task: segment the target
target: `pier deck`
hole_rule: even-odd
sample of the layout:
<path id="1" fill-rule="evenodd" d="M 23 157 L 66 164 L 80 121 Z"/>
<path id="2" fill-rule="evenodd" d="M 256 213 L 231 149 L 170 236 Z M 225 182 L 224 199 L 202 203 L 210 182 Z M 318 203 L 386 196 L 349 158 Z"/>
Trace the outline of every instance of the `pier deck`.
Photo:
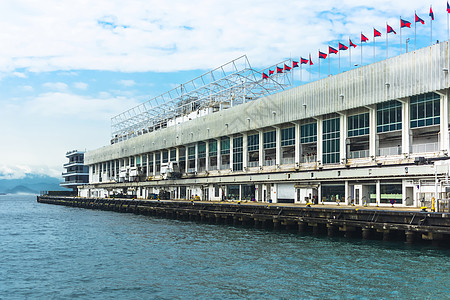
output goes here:
<path id="1" fill-rule="evenodd" d="M 326 233 L 331 236 L 341 234 L 348 237 L 359 236 L 365 239 L 404 240 L 409 243 L 426 240 L 436 243 L 448 243 L 450 239 L 450 213 L 423 212 L 416 208 L 378 207 L 367 207 L 320 205 L 307 206 L 290 204 L 243 202 L 218 202 L 171 200 L 152 200 L 109 198 L 89 198 L 46 196 L 38 196 L 37 201 L 43 203 L 113 211 L 157 216 L 187 220 L 195 220 L 219 224 L 247 225 L 262 228 L 285 229 L 294 229 L 300 231 L 311 231 L 315 234 Z"/>

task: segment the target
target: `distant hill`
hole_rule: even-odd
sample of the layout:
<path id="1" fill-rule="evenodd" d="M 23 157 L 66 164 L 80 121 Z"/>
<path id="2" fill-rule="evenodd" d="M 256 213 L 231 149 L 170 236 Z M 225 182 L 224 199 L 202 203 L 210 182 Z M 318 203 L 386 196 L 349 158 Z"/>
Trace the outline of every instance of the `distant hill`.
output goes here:
<path id="1" fill-rule="evenodd" d="M 0 193 L 14 194 L 19 193 L 26 193 L 37 194 L 42 191 L 57 190 L 69 190 L 58 186 L 62 180 L 57 178 L 44 175 L 31 174 L 27 174 L 25 178 L 19 179 L 0 179 Z"/>
<path id="2" fill-rule="evenodd" d="M 7 189 L 5 193 L 8 194 L 39 194 L 39 191 L 36 191 L 26 187 L 27 186 L 20 185 L 18 186 L 17 186 L 12 189 Z"/>

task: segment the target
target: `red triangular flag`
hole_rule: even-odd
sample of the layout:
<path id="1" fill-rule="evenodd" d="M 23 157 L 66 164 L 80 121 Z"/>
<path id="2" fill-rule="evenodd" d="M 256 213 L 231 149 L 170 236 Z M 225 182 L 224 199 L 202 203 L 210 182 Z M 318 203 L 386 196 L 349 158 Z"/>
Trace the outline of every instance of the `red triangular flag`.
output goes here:
<path id="1" fill-rule="evenodd" d="M 377 37 L 381 36 L 381 32 L 380 32 L 374 28 L 374 38 Z"/>
<path id="2" fill-rule="evenodd" d="M 366 42 L 370 41 L 369 40 L 368 38 L 361 33 L 361 43 Z"/>

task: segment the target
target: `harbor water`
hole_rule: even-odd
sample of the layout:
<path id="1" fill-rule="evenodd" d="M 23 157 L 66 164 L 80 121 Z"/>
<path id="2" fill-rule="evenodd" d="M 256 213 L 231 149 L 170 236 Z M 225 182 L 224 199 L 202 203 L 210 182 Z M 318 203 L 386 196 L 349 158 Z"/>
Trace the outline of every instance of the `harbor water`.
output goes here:
<path id="1" fill-rule="evenodd" d="M 450 250 L 422 245 L 407 245 L 403 242 L 388 242 L 316 236 L 297 233 L 191 222 L 137 215 L 42 204 L 37 203 L 35 196 L 26 195 L 0 196 L 0 299 L 216 299 L 381 299 L 423 299 L 445 299 L 450 297 Z"/>

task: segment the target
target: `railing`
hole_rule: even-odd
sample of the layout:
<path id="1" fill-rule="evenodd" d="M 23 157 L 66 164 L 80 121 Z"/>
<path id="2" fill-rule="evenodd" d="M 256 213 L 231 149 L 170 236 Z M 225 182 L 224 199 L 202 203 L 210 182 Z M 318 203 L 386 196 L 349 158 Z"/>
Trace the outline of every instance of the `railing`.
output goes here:
<path id="1" fill-rule="evenodd" d="M 230 164 L 221 164 L 221 168 L 219 169 L 223 170 L 230 169 Z"/>
<path id="2" fill-rule="evenodd" d="M 301 163 L 312 163 L 317 161 L 317 156 L 315 155 L 304 155 L 306 156 L 302 156 L 300 160 Z"/>
<path id="3" fill-rule="evenodd" d="M 421 153 L 434 152 L 438 152 L 439 150 L 439 146 L 438 142 L 434 142 L 436 143 L 429 143 L 412 145 L 410 148 L 410 152 L 413 153 Z"/>
<path id="4" fill-rule="evenodd" d="M 73 164 L 84 164 L 84 162 L 82 161 L 71 161 L 67 163 L 66 162 L 63 166 L 65 167 Z"/>
<path id="5" fill-rule="evenodd" d="M 89 172 L 77 171 L 68 171 L 70 172 L 66 172 L 62 173 L 62 176 L 73 175 L 89 175 Z"/>
<path id="6" fill-rule="evenodd" d="M 350 158 L 353 159 L 369 157 L 369 150 L 360 150 L 358 151 L 351 151 L 350 154 Z"/>
<path id="7" fill-rule="evenodd" d="M 264 162 L 264 166 L 272 166 L 276 164 L 276 160 L 265 160 Z"/>
<path id="8" fill-rule="evenodd" d="M 60 183 L 60 185 L 64 185 L 77 183 L 88 184 L 88 182 L 86 182 L 83 180 L 74 180 L 70 181 L 65 181 Z"/>
<path id="9" fill-rule="evenodd" d="M 402 152 L 402 148 L 401 146 L 397 146 L 395 147 L 379 148 L 378 151 L 378 156 L 383 156 L 400 155 Z"/>
<path id="10" fill-rule="evenodd" d="M 258 167 L 259 163 L 259 161 L 250 161 L 252 162 L 248 162 L 248 167 Z"/>
<path id="11" fill-rule="evenodd" d="M 282 158 L 281 163 L 282 164 L 286 165 L 287 164 L 294 164 L 295 162 L 295 158 L 293 157 L 285 157 L 287 158 Z"/>

